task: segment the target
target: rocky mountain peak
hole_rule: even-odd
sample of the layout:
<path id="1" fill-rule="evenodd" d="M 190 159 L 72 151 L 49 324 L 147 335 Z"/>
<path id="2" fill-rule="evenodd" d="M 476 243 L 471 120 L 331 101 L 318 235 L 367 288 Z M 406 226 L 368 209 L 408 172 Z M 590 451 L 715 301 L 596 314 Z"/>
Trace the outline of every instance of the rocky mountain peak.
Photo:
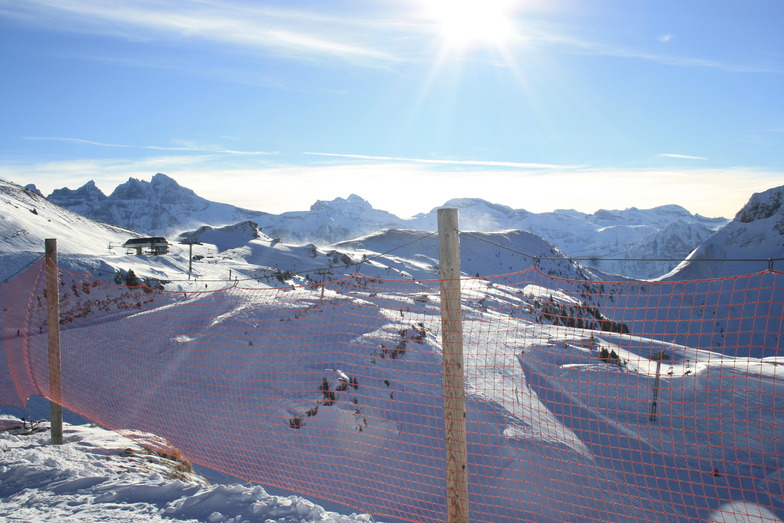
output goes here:
<path id="1" fill-rule="evenodd" d="M 771 218 L 778 214 L 784 219 L 784 209 L 782 206 L 782 201 L 784 194 L 784 187 L 780 187 L 760 193 L 755 193 L 744 207 L 735 215 L 735 220 L 742 223 L 750 223 Z"/>
<path id="2" fill-rule="evenodd" d="M 43 196 L 42 192 L 37 188 L 35 184 L 29 184 L 24 187 L 24 189 L 40 196 Z"/>
<path id="3" fill-rule="evenodd" d="M 322 200 L 318 200 L 310 206 L 310 211 L 346 210 L 351 209 L 372 209 L 371 204 L 356 194 L 352 194 L 347 198 L 338 197 L 330 201 Z"/>

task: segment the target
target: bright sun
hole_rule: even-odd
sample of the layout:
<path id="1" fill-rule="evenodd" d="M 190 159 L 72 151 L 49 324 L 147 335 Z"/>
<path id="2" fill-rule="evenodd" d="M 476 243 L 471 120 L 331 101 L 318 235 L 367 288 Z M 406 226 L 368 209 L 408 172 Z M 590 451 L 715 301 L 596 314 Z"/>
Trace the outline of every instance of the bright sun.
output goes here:
<path id="1" fill-rule="evenodd" d="M 444 39 L 447 46 L 461 48 L 479 44 L 501 44 L 507 41 L 513 34 L 509 0 L 429 0 L 429 6 L 430 16 L 434 18 L 438 24 L 440 33 Z"/>

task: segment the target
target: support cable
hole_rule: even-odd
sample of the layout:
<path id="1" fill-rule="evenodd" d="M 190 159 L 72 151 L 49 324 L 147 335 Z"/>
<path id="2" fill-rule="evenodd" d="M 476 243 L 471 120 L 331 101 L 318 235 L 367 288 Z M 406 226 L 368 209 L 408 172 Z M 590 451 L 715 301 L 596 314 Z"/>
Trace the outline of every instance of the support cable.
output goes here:
<path id="1" fill-rule="evenodd" d="M 41 254 L 28 263 L 18 270 L 13 274 L 1 282 L 0 281 L 0 285 L 7 283 L 19 275 L 41 259 L 45 257 L 45 254 Z"/>

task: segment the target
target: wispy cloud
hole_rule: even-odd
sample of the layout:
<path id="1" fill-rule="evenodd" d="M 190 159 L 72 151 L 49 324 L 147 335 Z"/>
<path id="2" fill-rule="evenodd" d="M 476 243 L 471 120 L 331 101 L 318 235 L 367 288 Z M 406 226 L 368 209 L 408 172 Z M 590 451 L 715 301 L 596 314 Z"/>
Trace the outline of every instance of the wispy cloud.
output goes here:
<path id="1" fill-rule="evenodd" d="M 340 13 L 327 3 L 314 2 L 309 8 L 280 8 L 228 0 L 202 1 L 163 0 L 130 2 L 97 0 L 81 0 L 77 2 L 64 2 L 57 0 L 25 0 L 0 11 L 0 15 L 53 30 L 97 34 L 136 41 L 199 41 L 236 46 L 252 52 L 287 59 L 314 61 L 341 61 L 365 67 L 387 67 L 412 61 L 431 61 L 434 48 L 431 44 L 437 32 L 434 23 L 417 17 L 409 2 L 401 2 L 396 11 L 392 3 L 374 10 L 355 6 Z M 518 19 L 516 45 L 526 48 L 557 47 L 570 52 L 643 60 L 679 67 L 706 68 L 735 72 L 783 73 L 781 68 L 729 63 L 711 59 L 654 52 L 618 44 L 598 42 L 580 38 L 558 25 Z M 659 42 L 669 42 L 674 36 L 668 32 L 658 37 Z M 273 80 L 253 77 L 252 81 L 268 83 Z"/>
<path id="2" fill-rule="evenodd" d="M 426 159 L 418 158 L 380 156 L 350 154 L 346 154 L 315 152 L 307 152 L 303 154 L 309 155 L 331 157 L 366 160 L 402 162 L 458 166 L 497 167 L 524 169 L 568 169 L 577 168 L 580 166 L 569 166 L 565 165 L 522 162 L 489 161 L 479 160 Z"/>
<path id="3" fill-rule="evenodd" d="M 54 141 L 84 145 L 88 145 L 113 148 L 131 148 L 149 150 L 171 151 L 176 152 L 190 152 L 219 154 L 252 156 L 259 155 L 275 155 L 279 154 L 278 152 L 262 151 L 247 151 L 210 146 L 203 146 L 192 144 L 173 146 L 143 145 L 116 144 L 101 142 L 79 138 L 65 137 L 25 137 L 26 140 L 47 141 Z"/>
<path id="4" fill-rule="evenodd" d="M 200 147 L 192 146 L 140 146 L 141 149 L 169 151 L 178 151 L 189 152 L 208 153 L 251 156 L 266 155 L 275 155 L 280 154 L 279 152 L 261 151 L 247 151 L 219 148 Z"/>
<path id="5" fill-rule="evenodd" d="M 239 46 L 252 50 L 304 59 L 338 58 L 366 65 L 376 62 L 390 62 L 398 59 L 373 43 L 373 39 L 365 36 L 345 18 L 324 15 L 311 11 L 252 6 L 235 2 L 188 2 L 165 0 L 153 3 L 88 0 L 76 2 L 62 2 L 51 0 L 28 0 L 4 15 L 60 30 L 107 35 L 140 41 L 156 40 L 194 39 Z"/>
<path id="6" fill-rule="evenodd" d="M 730 63 L 698 57 L 660 53 L 618 44 L 599 42 L 583 39 L 552 29 L 543 31 L 532 28 L 529 37 L 529 41 L 543 46 L 550 46 L 564 49 L 565 51 L 591 55 L 643 60 L 671 66 L 691 68 L 713 69 L 737 73 L 767 73 L 780 74 L 784 73 L 784 68 L 752 65 L 740 63 Z"/>
<path id="7" fill-rule="evenodd" d="M 709 158 L 698 156 L 678 154 L 666 153 L 662 153 L 657 156 L 663 157 L 679 159 L 698 160 L 709 160 Z"/>
<path id="8" fill-rule="evenodd" d="M 85 145 L 90 145 L 103 147 L 120 148 L 126 148 L 131 147 L 130 145 L 118 144 L 113 144 L 77 138 L 63 137 L 23 137 L 27 140 L 46 141 L 56 141 L 76 144 Z"/>

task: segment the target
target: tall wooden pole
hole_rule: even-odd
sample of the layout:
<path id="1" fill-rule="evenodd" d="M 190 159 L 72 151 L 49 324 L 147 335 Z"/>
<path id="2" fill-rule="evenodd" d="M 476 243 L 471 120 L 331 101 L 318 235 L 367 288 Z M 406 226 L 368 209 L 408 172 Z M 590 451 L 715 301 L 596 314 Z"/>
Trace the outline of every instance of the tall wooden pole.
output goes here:
<path id="1" fill-rule="evenodd" d="M 46 269 L 47 322 L 48 342 L 49 386 L 51 437 L 52 444 L 59 445 L 63 443 L 63 427 L 61 401 L 61 381 L 60 336 L 59 285 L 57 247 L 56 239 L 45 239 Z"/>
<path id="2" fill-rule="evenodd" d="M 468 483 L 464 376 L 460 276 L 460 258 L 458 228 L 458 213 L 456 209 L 438 209 L 440 285 L 443 357 L 442 373 L 444 394 L 443 403 L 446 445 L 447 472 L 448 522 L 453 523 L 461 523 L 468 522 Z"/>

